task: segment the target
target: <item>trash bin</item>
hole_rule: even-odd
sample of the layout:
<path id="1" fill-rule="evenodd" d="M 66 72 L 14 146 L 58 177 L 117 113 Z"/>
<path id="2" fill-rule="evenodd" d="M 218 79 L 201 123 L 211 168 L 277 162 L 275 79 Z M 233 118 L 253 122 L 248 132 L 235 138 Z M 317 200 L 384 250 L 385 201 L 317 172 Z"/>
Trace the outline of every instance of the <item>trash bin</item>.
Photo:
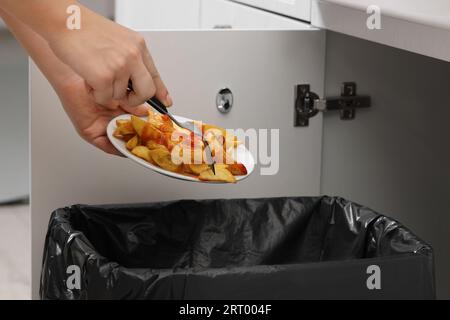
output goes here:
<path id="1" fill-rule="evenodd" d="M 56 210 L 51 216 L 45 246 L 41 278 L 40 294 L 42 299 L 323 299 L 435 299 L 434 272 L 432 248 L 399 223 L 370 209 L 343 199 L 324 196 L 252 199 L 191 200 L 131 205 L 105 205 L 99 206 L 77 205 Z"/>

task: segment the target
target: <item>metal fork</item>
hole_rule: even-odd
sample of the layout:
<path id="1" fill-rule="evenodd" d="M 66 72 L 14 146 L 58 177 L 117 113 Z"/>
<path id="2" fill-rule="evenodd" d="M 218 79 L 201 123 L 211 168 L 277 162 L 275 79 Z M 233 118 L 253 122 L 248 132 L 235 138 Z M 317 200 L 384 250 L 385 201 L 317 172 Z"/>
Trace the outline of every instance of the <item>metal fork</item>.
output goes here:
<path id="1" fill-rule="evenodd" d="M 201 138 L 204 144 L 205 148 L 205 152 L 206 162 L 209 166 L 215 175 L 215 162 L 213 158 L 211 149 L 208 143 L 204 138 L 203 134 L 202 129 L 197 127 L 193 121 L 188 121 L 182 122 L 178 121 L 171 113 L 170 114 L 164 104 L 154 97 L 146 101 L 151 106 L 158 112 L 169 117 L 176 125 L 189 131 L 193 133 L 197 136 Z M 129 90 L 133 90 L 132 84 L 130 80 L 129 85 Z"/>

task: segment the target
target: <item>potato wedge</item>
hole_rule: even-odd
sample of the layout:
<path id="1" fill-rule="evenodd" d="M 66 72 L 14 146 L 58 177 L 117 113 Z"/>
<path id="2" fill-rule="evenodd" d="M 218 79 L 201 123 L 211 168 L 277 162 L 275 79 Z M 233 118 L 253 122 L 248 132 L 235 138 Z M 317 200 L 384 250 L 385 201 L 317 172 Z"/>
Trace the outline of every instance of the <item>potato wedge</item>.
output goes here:
<path id="1" fill-rule="evenodd" d="M 128 122 L 124 122 L 118 126 L 118 129 L 121 135 L 125 136 L 126 135 L 131 135 L 137 133 L 132 125 L 131 121 L 126 121 Z"/>
<path id="2" fill-rule="evenodd" d="M 219 131 L 220 131 L 222 136 L 224 136 L 226 135 L 226 131 L 225 129 L 214 125 L 208 124 L 203 124 L 202 130 L 203 128 L 203 134 L 206 135 L 210 130 L 214 132 L 218 130 Z"/>
<path id="3" fill-rule="evenodd" d="M 247 175 L 247 170 L 245 166 L 243 164 L 239 163 L 235 163 L 233 164 L 229 164 L 227 168 L 231 173 L 235 176 Z"/>
<path id="4" fill-rule="evenodd" d="M 129 122 L 131 122 L 131 120 L 123 119 L 120 119 L 116 120 L 116 126 L 119 127 Z"/>
<path id="5" fill-rule="evenodd" d="M 189 165 L 187 164 L 183 164 L 182 167 L 182 171 L 185 173 L 189 174 L 193 174 L 195 173 L 191 170 Z"/>
<path id="6" fill-rule="evenodd" d="M 143 146 L 138 146 L 134 148 L 133 148 L 131 152 L 138 157 L 147 161 L 153 164 L 155 163 L 152 158 L 150 153 L 151 151 L 147 147 Z"/>
<path id="7" fill-rule="evenodd" d="M 149 140 L 150 141 L 154 141 L 159 144 L 166 145 L 167 145 L 165 137 L 163 133 L 158 129 L 149 123 L 146 123 L 142 129 L 141 134 L 140 136 L 143 144 L 147 144 Z"/>
<path id="8" fill-rule="evenodd" d="M 126 135 L 122 136 L 121 139 L 126 142 L 127 142 L 133 138 L 135 135 L 136 137 L 136 133 L 128 135 Z"/>
<path id="9" fill-rule="evenodd" d="M 226 183 L 236 183 L 236 178 L 232 175 L 230 171 L 224 167 L 218 165 L 217 164 L 215 169 L 216 173 L 215 175 L 211 169 L 204 171 L 199 175 L 199 179 L 203 181 L 228 182 Z"/>
<path id="10" fill-rule="evenodd" d="M 117 127 L 114 132 L 113 135 L 114 137 L 120 139 L 124 137 L 122 135 L 119 127 Z"/>
<path id="11" fill-rule="evenodd" d="M 239 139 L 235 136 L 226 136 L 224 146 L 225 149 L 232 148 L 237 148 L 242 142 L 238 140 Z"/>
<path id="12" fill-rule="evenodd" d="M 191 172 L 197 175 L 199 175 L 204 171 L 209 170 L 209 166 L 206 164 L 189 164 L 188 167 L 190 168 Z"/>
<path id="13" fill-rule="evenodd" d="M 165 146 L 158 143 L 152 140 L 151 140 L 147 142 L 146 145 L 150 150 L 159 149 L 157 148 L 162 148 L 166 149 L 166 147 Z"/>
<path id="14" fill-rule="evenodd" d="M 179 172 L 182 166 L 174 164 L 171 159 L 171 153 L 166 149 L 168 148 L 162 149 L 164 148 L 156 148 L 158 149 L 150 150 L 150 155 L 155 163 L 160 167 L 163 169 L 174 172 Z"/>
<path id="15" fill-rule="evenodd" d="M 142 132 L 147 123 L 147 122 L 139 117 L 135 116 L 136 115 L 131 115 L 131 122 L 132 126 L 137 134 L 140 136 L 142 136 Z"/>
<path id="16" fill-rule="evenodd" d="M 226 136 L 227 130 L 213 125 L 203 125 L 203 132 L 211 131 L 210 137 L 205 137 L 209 142 L 214 157 L 216 161 L 215 174 L 203 160 L 204 145 L 201 139 L 190 132 L 177 127 L 169 118 L 151 111 L 147 121 L 132 114 L 130 120 L 116 120 L 117 128 L 113 135 L 126 142 L 126 146 L 133 154 L 142 159 L 165 170 L 198 177 L 201 181 L 209 181 L 233 183 L 237 181 L 235 176 L 246 175 L 247 171 L 244 165 L 235 161 L 235 148 L 240 143 L 234 135 Z M 179 155 L 172 153 L 178 145 L 182 147 L 179 151 Z M 190 155 L 185 159 L 182 154 L 187 151 Z M 177 141 L 173 140 L 176 131 Z"/>
<path id="17" fill-rule="evenodd" d="M 155 127 L 159 127 L 162 123 L 163 125 L 162 115 L 158 113 L 154 112 L 150 110 L 149 112 L 148 121 L 150 123 Z"/>
<path id="18" fill-rule="evenodd" d="M 126 145 L 126 147 L 128 150 L 132 150 L 139 145 L 139 137 L 140 136 L 136 135 L 129 140 L 128 141 Z"/>
<path id="19" fill-rule="evenodd" d="M 175 129 L 172 121 L 167 115 L 163 115 L 161 118 L 161 123 L 157 126 L 159 130 L 165 133 L 169 133 L 171 134 Z"/>

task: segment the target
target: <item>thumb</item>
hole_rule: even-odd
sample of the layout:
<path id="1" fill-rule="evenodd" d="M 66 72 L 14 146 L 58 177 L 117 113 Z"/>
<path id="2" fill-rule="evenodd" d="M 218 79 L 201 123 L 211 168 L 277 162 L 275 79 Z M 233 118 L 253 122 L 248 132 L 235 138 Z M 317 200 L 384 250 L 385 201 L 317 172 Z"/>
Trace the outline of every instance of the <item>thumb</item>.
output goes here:
<path id="1" fill-rule="evenodd" d="M 172 99 L 169 93 L 167 88 L 159 75 L 153 77 L 153 79 L 156 89 L 155 97 L 160 101 L 167 107 L 172 107 L 173 103 Z"/>
<path id="2" fill-rule="evenodd" d="M 149 112 L 150 108 L 151 107 L 145 104 L 144 104 L 133 107 L 131 107 L 125 104 L 124 104 L 120 107 L 126 112 L 132 114 L 136 116 L 147 116 Z"/>

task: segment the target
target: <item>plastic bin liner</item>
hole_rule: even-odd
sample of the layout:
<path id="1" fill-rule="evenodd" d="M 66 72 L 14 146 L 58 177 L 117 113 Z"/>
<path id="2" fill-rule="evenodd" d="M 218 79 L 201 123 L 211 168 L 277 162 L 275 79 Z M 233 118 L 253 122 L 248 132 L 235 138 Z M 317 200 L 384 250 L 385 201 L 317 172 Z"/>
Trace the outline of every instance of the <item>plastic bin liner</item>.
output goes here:
<path id="1" fill-rule="evenodd" d="M 77 205 L 56 210 L 51 216 L 46 239 L 42 269 L 40 293 L 42 299 L 335 299 L 433 299 L 435 295 L 432 248 L 399 223 L 370 209 L 342 199 L 327 196 L 253 199 L 207 200 L 190 200 L 132 205 L 105 205 L 99 206 Z"/>

